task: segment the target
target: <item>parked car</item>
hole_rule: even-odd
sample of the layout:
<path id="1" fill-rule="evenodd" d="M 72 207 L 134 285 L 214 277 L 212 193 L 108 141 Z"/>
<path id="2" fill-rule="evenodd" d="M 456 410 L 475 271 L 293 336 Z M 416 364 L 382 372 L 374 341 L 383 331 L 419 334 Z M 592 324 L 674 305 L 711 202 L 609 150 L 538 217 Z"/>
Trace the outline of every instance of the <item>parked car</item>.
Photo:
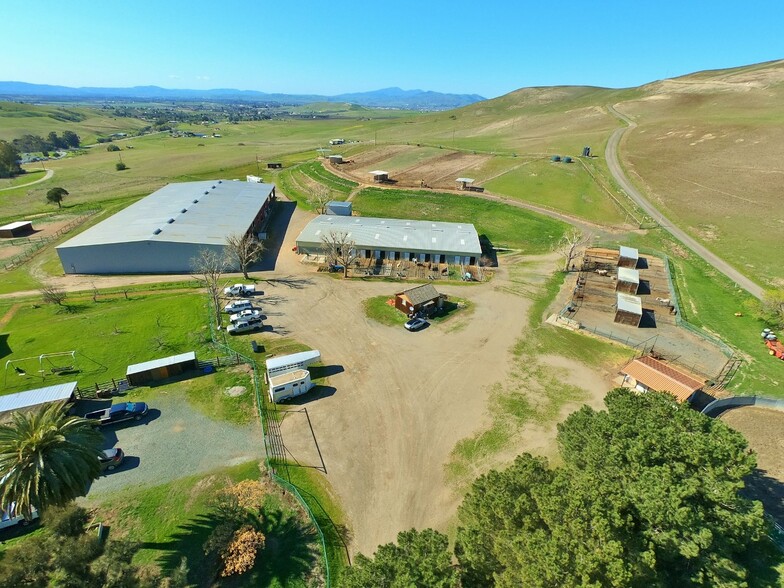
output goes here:
<path id="1" fill-rule="evenodd" d="M 113 405 L 108 408 L 87 413 L 85 418 L 97 421 L 98 425 L 105 425 L 118 423 L 130 420 L 139 420 L 148 413 L 148 405 L 143 402 L 124 402 L 122 403 Z"/>
<path id="2" fill-rule="evenodd" d="M 404 324 L 405 329 L 412 331 L 416 331 L 422 329 L 429 323 L 424 319 L 420 317 L 416 317 L 411 319 Z"/>
<path id="3" fill-rule="evenodd" d="M 240 312 L 244 310 L 252 310 L 252 305 L 250 301 L 246 299 L 242 299 L 240 300 L 232 301 L 224 307 L 224 312 L 232 314 Z"/>
<path id="4" fill-rule="evenodd" d="M 251 318 L 238 321 L 235 323 L 227 327 L 227 332 L 232 335 L 261 330 L 263 326 L 263 321 L 259 318 Z"/>
<path id="5" fill-rule="evenodd" d="M 111 471 L 121 465 L 125 456 L 121 448 L 112 448 L 101 451 L 103 452 L 99 457 L 102 471 L 108 470 Z"/>
<path id="6" fill-rule="evenodd" d="M 255 285 L 233 284 L 235 285 L 224 288 L 224 296 L 251 296 L 255 294 Z"/>
<path id="7" fill-rule="evenodd" d="M 0 509 L 0 529 L 10 527 L 19 524 L 25 526 L 39 517 L 38 511 L 33 506 L 30 519 L 26 518 L 23 514 L 16 512 L 16 503 L 12 502 L 9 507 Z"/>
<path id="8" fill-rule="evenodd" d="M 230 322 L 235 323 L 243 320 L 256 319 L 261 319 L 261 309 L 247 309 L 249 310 L 244 310 L 230 316 Z"/>

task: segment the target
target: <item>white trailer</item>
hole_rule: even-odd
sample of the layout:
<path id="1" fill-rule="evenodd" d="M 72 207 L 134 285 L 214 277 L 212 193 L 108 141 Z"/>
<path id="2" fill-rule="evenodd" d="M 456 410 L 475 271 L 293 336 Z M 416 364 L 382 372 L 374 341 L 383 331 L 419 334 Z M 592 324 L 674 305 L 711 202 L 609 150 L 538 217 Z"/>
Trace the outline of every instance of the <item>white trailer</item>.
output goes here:
<path id="1" fill-rule="evenodd" d="M 269 388 L 269 394 L 271 402 L 280 402 L 298 396 L 307 392 L 314 386 L 311 380 L 310 372 L 306 369 L 299 369 L 268 378 Z"/>
<path id="2" fill-rule="evenodd" d="M 321 356 L 319 350 L 313 350 L 293 354 L 271 358 L 266 360 L 267 377 L 272 377 L 281 374 L 302 369 L 307 369 L 308 366 L 320 360 Z"/>

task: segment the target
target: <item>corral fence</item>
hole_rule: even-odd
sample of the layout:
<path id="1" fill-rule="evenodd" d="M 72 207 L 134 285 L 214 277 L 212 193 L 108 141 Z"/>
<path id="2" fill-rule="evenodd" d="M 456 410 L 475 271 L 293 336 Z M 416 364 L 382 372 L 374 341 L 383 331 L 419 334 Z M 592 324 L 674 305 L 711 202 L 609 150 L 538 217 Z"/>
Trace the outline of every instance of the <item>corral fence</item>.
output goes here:
<path id="1" fill-rule="evenodd" d="M 280 420 L 275 404 L 270 409 L 263 396 L 263 387 L 259 375 L 259 370 L 255 360 L 240 353 L 231 348 L 216 335 L 211 302 L 208 306 L 208 323 L 213 344 L 227 354 L 225 357 L 234 357 L 238 363 L 247 364 L 252 370 L 252 377 L 262 432 L 265 454 L 265 463 L 271 479 L 283 489 L 289 491 L 295 498 L 307 514 L 319 537 L 324 568 L 324 578 L 326 588 L 331 587 L 330 568 L 325 536 L 324 532 L 308 502 L 302 497 L 302 490 L 290 481 L 285 479 L 278 474 L 276 466 L 286 462 L 286 453 L 279 427 Z"/>
<path id="2" fill-rule="evenodd" d="M 41 249 L 51 242 L 56 240 L 87 220 L 91 216 L 100 211 L 100 209 L 91 209 L 84 212 L 70 221 L 59 229 L 54 233 L 50 235 L 39 237 L 21 237 L 6 241 L 11 245 L 28 245 L 22 252 L 11 258 L 3 262 L 4 268 L 10 270 L 21 265 L 30 259 Z"/>

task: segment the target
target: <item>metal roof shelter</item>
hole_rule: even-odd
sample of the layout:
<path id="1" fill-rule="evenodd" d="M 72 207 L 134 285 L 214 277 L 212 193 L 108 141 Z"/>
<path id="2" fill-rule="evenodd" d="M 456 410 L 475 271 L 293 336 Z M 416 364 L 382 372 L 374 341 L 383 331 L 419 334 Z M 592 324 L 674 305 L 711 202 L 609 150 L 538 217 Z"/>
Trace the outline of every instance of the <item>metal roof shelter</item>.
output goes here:
<path id="1" fill-rule="evenodd" d="M 74 398 L 74 394 L 77 386 L 77 382 L 70 382 L 2 396 L 0 396 L 0 413 L 20 410 L 54 402 L 70 400 Z"/>
<path id="2" fill-rule="evenodd" d="M 695 393 L 703 387 L 704 383 L 692 375 L 675 368 L 650 356 L 644 356 L 634 360 L 621 370 L 625 377 L 634 379 L 636 387 L 642 391 L 652 390 L 671 393 L 680 402 L 688 401 Z"/>
<path id="3" fill-rule="evenodd" d="M 7 238 L 25 235 L 33 231 L 32 222 L 30 221 L 17 221 L 1 226 L 0 227 L 0 237 Z"/>
<path id="4" fill-rule="evenodd" d="M 375 170 L 368 173 L 372 175 L 375 182 L 383 182 L 388 180 L 389 173 L 387 171 L 379 170 Z"/>
<path id="5" fill-rule="evenodd" d="M 626 324 L 631 326 L 638 327 L 642 318 L 642 305 L 641 300 L 638 296 L 617 292 L 616 312 L 614 321 L 617 323 Z"/>
<path id="6" fill-rule="evenodd" d="M 620 246 L 618 264 L 619 267 L 636 268 L 639 258 L 639 254 L 637 249 L 624 246 Z"/>
<path id="7" fill-rule="evenodd" d="M 181 374 L 185 371 L 198 368 L 198 362 L 194 351 L 186 353 L 153 360 L 128 366 L 126 372 L 126 376 L 128 383 L 135 386 L 145 384 L 152 381 L 161 380 Z"/>
<path id="8" fill-rule="evenodd" d="M 62 244 L 56 248 L 65 272 L 102 274 L 121 273 L 166 273 L 189 272 L 192 268 L 191 260 L 203 249 L 212 250 L 223 256 L 226 238 L 230 234 L 256 232 L 275 198 L 274 184 L 212 180 L 195 182 L 169 184 Z"/>
<path id="9" fill-rule="evenodd" d="M 459 189 L 464 190 L 468 187 L 469 184 L 474 184 L 472 183 L 476 180 L 472 178 L 468 178 L 460 177 L 462 178 L 457 178 L 456 181 L 459 185 Z"/>
<path id="10" fill-rule="evenodd" d="M 639 270 L 622 267 L 618 267 L 617 272 L 616 291 L 623 292 L 630 294 L 636 294 L 639 288 L 640 280 Z"/>
<path id="11" fill-rule="evenodd" d="M 321 215 L 310 222 L 302 231 L 297 239 L 298 252 L 318 254 L 322 251 L 322 236 L 334 232 L 347 233 L 349 239 L 354 241 L 358 250 L 436 254 L 449 256 L 472 257 L 479 258 L 482 252 L 477 232 L 471 223 L 456 223 L 363 217 L 331 216 Z"/>

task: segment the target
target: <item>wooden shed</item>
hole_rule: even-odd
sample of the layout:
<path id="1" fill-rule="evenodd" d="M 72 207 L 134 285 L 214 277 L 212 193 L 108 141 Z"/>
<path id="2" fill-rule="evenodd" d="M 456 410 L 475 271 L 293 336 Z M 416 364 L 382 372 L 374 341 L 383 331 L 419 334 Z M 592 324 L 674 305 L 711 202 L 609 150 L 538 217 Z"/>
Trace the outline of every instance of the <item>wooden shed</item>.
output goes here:
<path id="1" fill-rule="evenodd" d="M 639 297 L 619 292 L 617 293 L 616 312 L 614 322 L 635 327 L 639 327 L 642 317 L 642 305 Z"/>
<path id="2" fill-rule="evenodd" d="M 617 268 L 616 291 L 634 295 L 638 292 L 640 281 L 639 270 L 622 267 Z"/>
<path id="3" fill-rule="evenodd" d="M 29 234 L 33 232 L 32 221 L 18 221 L 1 226 L 0 227 L 0 237 L 5 238 L 21 237 Z"/>
<path id="4" fill-rule="evenodd" d="M 396 294 L 395 299 L 395 308 L 407 315 L 411 315 L 422 311 L 428 314 L 431 314 L 442 307 L 444 302 L 447 298 L 446 295 L 439 294 L 432 284 L 424 284 Z"/>
<path id="5" fill-rule="evenodd" d="M 665 363 L 650 356 L 644 356 L 633 360 L 620 371 L 624 376 L 624 383 L 644 393 L 651 390 L 670 393 L 680 402 L 687 402 L 703 387 L 704 382 L 697 377 L 671 365 Z"/>
<path id="6" fill-rule="evenodd" d="M 343 156 L 339 154 L 330 154 L 328 157 L 330 164 L 337 165 L 342 164 L 343 162 Z"/>
<path id="7" fill-rule="evenodd" d="M 198 362 L 194 351 L 186 353 L 153 360 L 128 366 L 126 373 L 126 378 L 129 384 L 134 386 L 143 385 L 155 381 L 162 380 L 179 375 L 187 371 L 198 369 Z"/>
<path id="8" fill-rule="evenodd" d="M 618 267 L 629 268 L 633 269 L 637 267 L 639 256 L 638 249 L 622 246 L 621 245 L 619 253 Z"/>

